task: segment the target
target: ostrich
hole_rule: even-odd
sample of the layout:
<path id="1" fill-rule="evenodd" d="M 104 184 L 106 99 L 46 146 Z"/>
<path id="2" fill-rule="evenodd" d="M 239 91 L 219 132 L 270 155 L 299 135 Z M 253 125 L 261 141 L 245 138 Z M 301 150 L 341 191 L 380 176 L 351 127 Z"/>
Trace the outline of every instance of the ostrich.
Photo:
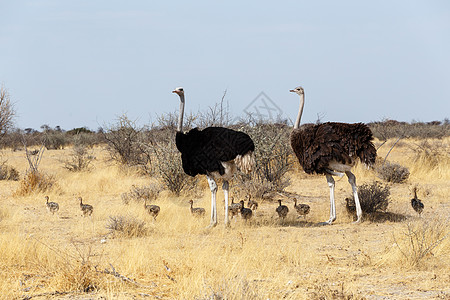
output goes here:
<path id="1" fill-rule="evenodd" d="M 412 207 L 419 215 L 420 216 L 424 208 L 424 205 L 421 200 L 417 198 L 417 187 L 414 187 L 413 191 L 414 193 L 414 197 L 415 198 L 411 199 L 411 205 Z"/>
<path id="2" fill-rule="evenodd" d="M 300 105 L 298 115 L 292 132 L 290 138 L 292 147 L 301 165 L 306 173 L 311 174 L 315 173 L 325 175 L 330 189 L 330 219 L 322 224 L 331 224 L 336 218 L 336 211 L 334 195 L 335 183 L 333 176 L 338 176 L 342 177 L 345 173 L 352 188 L 355 201 L 357 217 L 356 224 L 361 221 L 362 212 L 357 192 L 356 178 L 350 169 L 355 165 L 357 159 L 369 166 L 374 164 L 376 156 L 376 150 L 372 142 L 373 138 L 372 133 L 368 126 L 362 123 L 353 124 L 330 122 L 318 124 L 309 124 L 299 127 L 304 105 L 304 90 L 301 86 L 289 91 L 300 95 Z"/>
<path id="3" fill-rule="evenodd" d="M 284 205 L 281 204 L 282 200 L 278 200 L 279 205 L 276 209 L 277 214 L 278 212 L 279 217 L 283 219 L 284 221 L 284 219 L 287 215 L 289 211 L 288 207 Z"/>
<path id="4" fill-rule="evenodd" d="M 229 212 L 231 216 L 231 220 L 235 215 L 236 217 L 239 213 L 242 207 L 242 204 L 240 203 L 234 203 L 234 197 L 231 197 L 231 203 L 229 207 Z"/>
<path id="5" fill-rule="evenodd" d="M 241 206 L 240 210 L 241 216 L 243 219 L 247 220 L 251 218 L 252 216 L 252 210 L 248 208 L 245 208 L 244 206 L 244 202 L 242 199 L 240 202 Z"/>
<path id="6" fill-rule="evenodd" d="M 92 206 L 88 204 L 83 204 L 82 201 L 82 197 L 78 197 L 78 199 L 80 202 L 80 207 L 83 213 L 83 216 L 87 216 L 85 215 L 91 216 L 93 212 L 93 206 Z"/>
<path id="7" fill-rule="evenodd" d="M 59 206 L 58 203 L 54 202 L 49 202 L 49 197 L 47 196 L 45 196 L 46 202 L 47 210 L 53 214 L 59 210 Z"/>
<path id="8" fill-rule="evenodd" d="M 310 210 L 310 206 L 306 204 L 297 204 L 297 200 L 298 199 L 294 198 L 294 207 L 298 214 L 299 214 L 299 218 L 300 216 L 304 216 L 306 219 L 306 215 L 309 214 Z"/>
<path id="9" fill-rule="evenodd" d="M 160 207 L 156 205 L 147 205 L 146 202 L 148 200 L 144 199 L 144 208 L 152 217 L 153 215 L 154 220 L 156 220 L 156 218 L 158 215 L 160 211 Z"/>
<path id="10" fill-rule="evenodd" d="M 258 203 L 254 200 L 251 199 L 251 194 L 250 194 L 246 197 L 248 197 L 248 201 L 247 205 L 250 209 L 255 210 L 258 208 Z"/>
<path id="11" fill-rule="evenodd" d="M 189 201 L 190 205 L 190 211 L 193 216 L 200 217 L 204 217 L 205 213 L 205 209 L 200 207 L 194 208 L 193 205 L 193 200 L 191 200 Z"/>
<path id="12" fill-rule="evenodd" d="M 213 227 L 217 225 L 217 216 L 216 195 L 218 187 L 216 181 L 218 179 L 222 179 L 223 183 L 222 188 L 224 192 L 225 200 L 225 226 L 228 225 L 228 203 L 229 181 L 238 168 L 245 173 L 249 173 L 255 162 L 253 154 L 255 147 L 251 138 L 245 133 L 221 127 L 208 127 L 202 130 L 195 128 L 191 130 L 187 133 L 183 133 L 182 129 L 185 100 L 184 91 L 181 86 L 172 91 L 180 97 L 180 104 L 178 124 L 176 136 L 176 143 L 177 149 L 181 152 L 182 166 L 185 173 L 193 177 L 198 174 L 202 174 L 206 175 L 211 192 L 211 220 L 209 228 Z"/>

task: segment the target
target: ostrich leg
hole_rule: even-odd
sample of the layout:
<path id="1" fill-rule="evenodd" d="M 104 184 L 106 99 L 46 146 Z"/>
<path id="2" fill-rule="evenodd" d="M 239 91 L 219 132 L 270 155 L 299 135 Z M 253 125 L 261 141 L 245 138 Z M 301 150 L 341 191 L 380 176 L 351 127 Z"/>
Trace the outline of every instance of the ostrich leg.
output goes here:
<path id="1" fill-rule="evenodd" d="M 327 174 L 326 176 L 328 184 L 328 185 L 330 188 L 330 219 L 327 221 L 323 223 L 331 225 L 334 220 L 335 222 L 336 218 L 336 211 L 334 195 L 335 183 L 334 179 L 332 176 L 332 175 Z"/>
<path id="2" fill-rule="evenodd" d="M 217 224 L 217 212 L 216 199 L 216 195 L 218 187 L 213 177 L 211 177 L 207 175 L 208 184 L 209 184 L 212 195 L 211 200 L 211 221 L 209 226 L 207 227 L 210 228 L 215 227 Z"/>
<path id="3" fill-rule="evenodd" d="M 361 220 L 362 215 L 362 211 L 358 195 L 357 190 L 356 182 L 356 178 L 354 174 L 349 171 L 344 172 L 346 173 L 349 182 L 352 187 L 355 203 L 357 216 L 357 220 L 353 223 L 359 223 Z"/>
<path id="4" fill-rule="evenodd" d="M 228 216 L 229 212 L 228 210 L 229 206 L 229 189 L 229 185 L 228 181 L 224 180 L 223 179 L 223 184 L 222 188 L 224 192 L 225 204 L 225 218 L 224 222 L 225 226 L 228 226 L 229 224 Z"/>

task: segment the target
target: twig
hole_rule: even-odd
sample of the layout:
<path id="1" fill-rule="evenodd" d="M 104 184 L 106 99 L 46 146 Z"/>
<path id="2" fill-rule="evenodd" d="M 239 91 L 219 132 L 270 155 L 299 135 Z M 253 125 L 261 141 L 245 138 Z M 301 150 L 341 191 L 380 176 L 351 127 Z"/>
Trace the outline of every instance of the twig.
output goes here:
<path id="1" fill-rule="evenodd" d="M 388 152 L 383 162 L 383 166 L 384 165 L 386 161 L 388 156 L 395 146 L 400 140 L 401 138 L 402 140 L 403 136 L 400 136 L 397 140 L 392 146 Z"/>
<path id="2" fill-rule="evenodd" d="M 157 286 L 154 282 L 152 282 L 153 286 L 149 286 L 143 285 L 139 283 L 134 280 L 123 275 L 122 275 L 116 271 L 112 264 L 111 263 L 109 264 L 112 270 L 112 271 L 106 268 L 104 269 L 106 270 L 102 271 L 97 270 L 97 266 L 95 266 L 95 270 L 96 272 L 105 274 L 112 275 L 117 278 L 121 280 L 135 285 L 140 287 L 147 288 L 153 288 Z"/>
<path id="3" fill-rule="evenodd" d="M 63 292 L 56 291 L 52 292 L 48 292 L 34 295 L 23 295 L 22 298 L 24 300 L 32 299 L 34 297 L 42 297 L 47 296 L 64 295 L 73 294 L 76 292 Z"/>

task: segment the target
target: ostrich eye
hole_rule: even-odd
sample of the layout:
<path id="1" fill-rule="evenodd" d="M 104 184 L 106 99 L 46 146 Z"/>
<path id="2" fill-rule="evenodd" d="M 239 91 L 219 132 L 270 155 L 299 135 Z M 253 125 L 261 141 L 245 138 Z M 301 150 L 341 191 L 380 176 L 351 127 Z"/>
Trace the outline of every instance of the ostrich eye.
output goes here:
<path id="1" fill-rule="evenodd" d="M 179 91 L 183 91 L 183 89 L 179 89 Z"/>

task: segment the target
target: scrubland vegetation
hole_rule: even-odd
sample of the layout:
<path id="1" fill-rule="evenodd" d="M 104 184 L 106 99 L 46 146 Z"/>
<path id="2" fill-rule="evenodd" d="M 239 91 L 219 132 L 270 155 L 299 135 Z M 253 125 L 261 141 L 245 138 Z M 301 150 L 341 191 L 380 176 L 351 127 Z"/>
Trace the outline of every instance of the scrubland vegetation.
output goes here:
<path id="1" fill-rule="evenodd" d="M 0 176 L 0 215 L 0 297 L 6 299 L 45 299 L 49 298 L 76 299 L 412 299 L 448 299 L 450 295 L 450 244 L 449 240 L 450 190 L 450 124 L 443 122 L 405 124 L 393 120 L 369 124 L 374 132 L 379 159 L 374 169 L 368 170 L 359 164 L 355 170 L 360 188 L 369 198 L 363 224 L 352 224 L 352 211 L 347 211 L 345 198 L 352 197 L 351 188 L 345 178 L 336 180 L 337 220 L 332 226 L 316 226 L 329 217 L 329 190 L 324 176 L 305 175 L 292 154 L 288 141 L 291 127 L 282 122 L 275 124 L 247 121 L 234 124 L 211 108 L 208 114 L 187 117 L 187 128 L 197 126 L 224 125 L 245 131 L 255 140 L 257 169 L 251 175 L 237 174 L 230 193 L 239 201 L 250 193 L 260 204 L 249 222 L 234 218 L 229 228 L 223 228 L 223 193 L 218 192 L 219 226 L 208 230 L 209 218 L 195 218 L 190 214 L 188 200 L 194 200 L 194 206 L 205 208 L 207 217 L 210 211 L 210 193 L 205 177 L 191 178 L 183 173 L 179 154 L 174 145 L 175 119 L 171 114 L 161 116 L 157 124 L 141 128 L 122 115 L 116 123 L 95 132 L 82 128 L 66 131 L 45 126 L 39 132 L 31 129 L 11 131 L 2 137 Z M 411 207 L 412 190 L 415 185 L 426 208 L 420 217 Z M 292 196 L 312 207 L 306 218 L 296 218 Z M 278 198 L 291 209 L 285 221 L 281 223 L 275 212 Z M 83 217 L 77 199 L 79 195 L 95 209 L 91 217 Z M 161 211 L 155 221 L 144 209 L 144 201 L 161 206 Z M 55 216 L 46 211 L 45 195 L 61 207 Z"/>

